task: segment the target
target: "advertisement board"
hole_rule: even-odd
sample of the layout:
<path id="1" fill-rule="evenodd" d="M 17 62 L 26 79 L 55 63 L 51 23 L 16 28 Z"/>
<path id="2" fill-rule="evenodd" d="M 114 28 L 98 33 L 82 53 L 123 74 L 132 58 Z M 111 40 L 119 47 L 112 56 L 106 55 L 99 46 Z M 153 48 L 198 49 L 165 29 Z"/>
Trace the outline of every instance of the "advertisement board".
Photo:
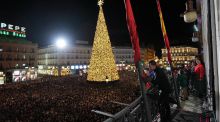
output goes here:
<path id="1" fill-rule="evenodd" d="M 17 69 L 12 71 L 12 81 L 15 82 L 26 81 L 33 80 L 37 79 L 38 73 L 37 74 L 37 69 L 31 68 L 27 69 Z"/>
<path id="2" fill-rule="evenodd" d="M 26 36 L 26 28 L 24 27 L 19 26 L 5 23 L 1 22 L 0 23 L 0 35 L 12 36 L 16 37 L 20 37 L 25 38 Z"/>

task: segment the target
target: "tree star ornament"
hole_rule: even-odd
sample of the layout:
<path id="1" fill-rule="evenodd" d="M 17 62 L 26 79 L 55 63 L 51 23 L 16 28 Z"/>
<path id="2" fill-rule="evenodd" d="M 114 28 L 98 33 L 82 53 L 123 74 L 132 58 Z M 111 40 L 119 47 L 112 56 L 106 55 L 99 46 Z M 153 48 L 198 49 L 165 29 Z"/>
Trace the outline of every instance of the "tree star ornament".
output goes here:
<path id="1" fill-rule="evenodd" d="M 99 6 L 102 6 L 104 4 L 104 0 L 99 0 L 98 3 Z"/>

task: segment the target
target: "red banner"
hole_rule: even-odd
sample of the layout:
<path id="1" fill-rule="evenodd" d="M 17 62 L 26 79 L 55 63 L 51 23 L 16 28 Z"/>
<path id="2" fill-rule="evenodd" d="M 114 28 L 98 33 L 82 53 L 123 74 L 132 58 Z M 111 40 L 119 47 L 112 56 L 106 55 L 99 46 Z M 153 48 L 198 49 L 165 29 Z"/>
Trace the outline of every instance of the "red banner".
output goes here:
<path id="1" fill-rule="evenodd" d="M 167 51 L 167 55 L 169 63 L 170 65 L 172 62 L 170 49 L 170 46 L 168 37 L 165 26 L 162 13 L 160 5 L 160 1 L 158 0 L 157 1 L 157 6 L 160 18 L 161 26 L 162 31 L 165 44 Z"/>
<path id="2" fill-rule="evenodd" d="M 126 13 L 127 24 L 130 35 L 131 41 L 133 47 L 134 53 L 134 62 L 136 63 L 141 60 L 140 52 L 139 39 L 138 34 L 136 29 L 136 25 L 132 9 L 131 5 L 130 0 L 124 0 L 125 3 Z"/>

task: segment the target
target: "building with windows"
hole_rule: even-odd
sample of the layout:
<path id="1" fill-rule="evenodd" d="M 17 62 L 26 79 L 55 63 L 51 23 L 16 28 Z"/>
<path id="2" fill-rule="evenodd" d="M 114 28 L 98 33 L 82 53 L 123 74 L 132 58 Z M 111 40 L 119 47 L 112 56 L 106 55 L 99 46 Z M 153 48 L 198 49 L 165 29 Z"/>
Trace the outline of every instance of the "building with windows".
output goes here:
<path id="1" fill-rule="evenodd" d="M 38 67 L 41 74 L 49 74 L 46 72 L 51 72 L 49 71 L 45 71 L 45 69 L 49 70 L 59 66 L 63 68 L 76 69 L 87 69 L 88 67 L 92 49 L 92 46 L 78 44 L 70 47 L 66 47 L 65 49 L 56 48 L 58 47 L 52 45 L 45 48 L 40 48 L 38 51 Z M 123 66 L 126 64 L 132 64 L 133 62 L 133 50 L 132 48 L 124 47 L 113 47 L 113 52 L 115 55 L 115 60 L 118 67 Z"/>
<path id="2" fill-rule="evenodd" d="M 174 68 L 175 67 L 179 67 L 179 66 L 188 64 L 189 62 L 195 59 L 195 58 L 198 54 L 198 48 L 190 47 L 185 47 L 181 46 L 183 47 L 172 47 L 170 48 L 171 52 L 172 60 Z M 165 67 L 169 66 L 168 65 L 167 50 L 168 49 L 164 48 L 162 50 L 162 59 L 160 60 L 160 64 Z"/>
<path id="3" fill-rule="evenodd" d="M 35 79 L 37 76 L 35 67 L 37 66 L 37 58 L 36 60 L 38 45 L 31 42 L 26 39 L 25 28 L 26 27 L 15 26 L 15 25 L 3 23 L 1 21 L 0 26 L 0 75 L 1 83 L 8 82 L 12 82 L 30 80 Z"/>
<path id="4" fill-rule="evenodd" d="M 142 51 L 141 54 L 141 59 L 146 63 L 144 64 L 149 64 L 147 63 L 151 60 L 155 60 L 156 58 L 155 54 L 155 50 L 151 48 L 145 48 L 140 51 Z"/>
<path id="5" fill-rule="evenodd" d="M 24 40 L 5 38 L 0 37 L 0 69 L 4 70 L 18 68 L 33 67 L 37 66 L 37 61 L 35 57 L 37 56 L 37 44 L 34 44 L 28 41 Z"/>
<path id="6" fill-rule="evenodd" d="M 54 74 L 51 72 L 58 72 L 56 71 L 51 71 L 51 69 L 56 69 L 56 67 L 60 67 L 63 69 L 73 70 L 80 69 L 87 69 L 88 67 L 92 49 L 92 46 L 91 46 L 84 44 L 77 44 L 75 45 L 70 47 L 66 47 L 65 49 L 56 48 L 58 47 L 52 45 L 44 48 L 40 48 L 38 52 L 38 70 L 40 74 Z M 125 68 L 125 66 L 130 65 L 134 65 L 133 63 L 134 59 L 134 55 L 132 47 L 112 47 L 115 58 L 116 65 L 117 65 L 119 70 Z M 142 53 L 145 51 L 141 51 Z"/>
<path id="7" fill-rule="evenodd" d="M 0 70 L 6 70 L 18 68 L 33 67 L 37 66 L 37 61 L 35 57 L 37 56 L 37 51 L 38 45 L 31 42 L 26 39 L 26 29 L 25 27 L 17 26 L 11 24 L 3 23 L 1 21 L 0 26 Z"/>

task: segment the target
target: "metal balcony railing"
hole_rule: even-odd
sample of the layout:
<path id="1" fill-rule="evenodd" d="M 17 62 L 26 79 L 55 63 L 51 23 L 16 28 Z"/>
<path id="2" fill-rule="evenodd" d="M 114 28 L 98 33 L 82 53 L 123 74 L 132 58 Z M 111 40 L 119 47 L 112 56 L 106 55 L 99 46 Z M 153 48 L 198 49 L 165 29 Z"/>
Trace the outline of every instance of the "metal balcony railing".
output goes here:
<path id="1" fill-rule="evenodd" d="M 91 111 L 101 115 L 110 117 L 103 122 L 148 122 L 146 117 L 148 117 L 143 113 L 145 113 L 144 110 L 142 97 L 140 96 L 134 101 L 130 104 L 126 104 L 118 102 L 113 102 L 112 100 L 113 103 L 122 105 L 126 107 L 117 113 L 116 114 L 112 114 L 110 113 L 104 112 L 97 110 L 93 110 Z M 152 122 L 156 122 L 158 121 L 160 117 L 159 112 L 158 101 L 153 100 L 148 97 L 147 98 L 150 105 L 148 105 L 149 109 L 151 114 Z"/>
<path id="2" fill-rule="evenodd" d="M 137 121 L 138 122 L 142 122 L 140 121 L 144 118 L 143 117 L 141 106 L 141 97 L 140 97 L 135 100 L 135 101 L 130 104 L 126 104 L 118 102 L 115 102 L 111 101 L 116 104 L 125 105 L 126 107 L 117 113 L 113 115 L 113 114 L 108 113 L 97 110 L 92 110 L 92 112 L 106 116 L 110 117 L 106 120 L 103 122 L 127 122 L 133 120 L 133 122 Z"/>
<path id="3" fill-rule="evenodd" d="M 149 120 L 151 120 L 150 122 L 156 122 L 160 121 L 159 106 L 160 106 L 159 103 L 158 99 L 152 99 L 152 96 L 151 98 L 149 93 L 145 91 L 144 94 L 146 95 L 147 103 L 147 110 L 150 114 L 150 116 L 147 116 L 145 110 L 146 110 L 144 106 L 144 101 L 142 96 L 139 97 L 134 101 L 130 104 L 126 104 L 118 102 L 112 102 L 120 105 L 127 106 L 116 114 L 112 114 L 104 112 L 97 110 L 92 110 L 92 112 L 94 112 L 98 114 L 100 114 L 104 116 L 106 116 L 110 117 L 103 122 L 149 122 Z M 171 96 L 173 97 L 175 96 L 175 92 L 174 90 L 172 94 L 171 92 Z M 174 87 L 174 85 L 175 84 L 171 83 L 171 86 Z"/>

